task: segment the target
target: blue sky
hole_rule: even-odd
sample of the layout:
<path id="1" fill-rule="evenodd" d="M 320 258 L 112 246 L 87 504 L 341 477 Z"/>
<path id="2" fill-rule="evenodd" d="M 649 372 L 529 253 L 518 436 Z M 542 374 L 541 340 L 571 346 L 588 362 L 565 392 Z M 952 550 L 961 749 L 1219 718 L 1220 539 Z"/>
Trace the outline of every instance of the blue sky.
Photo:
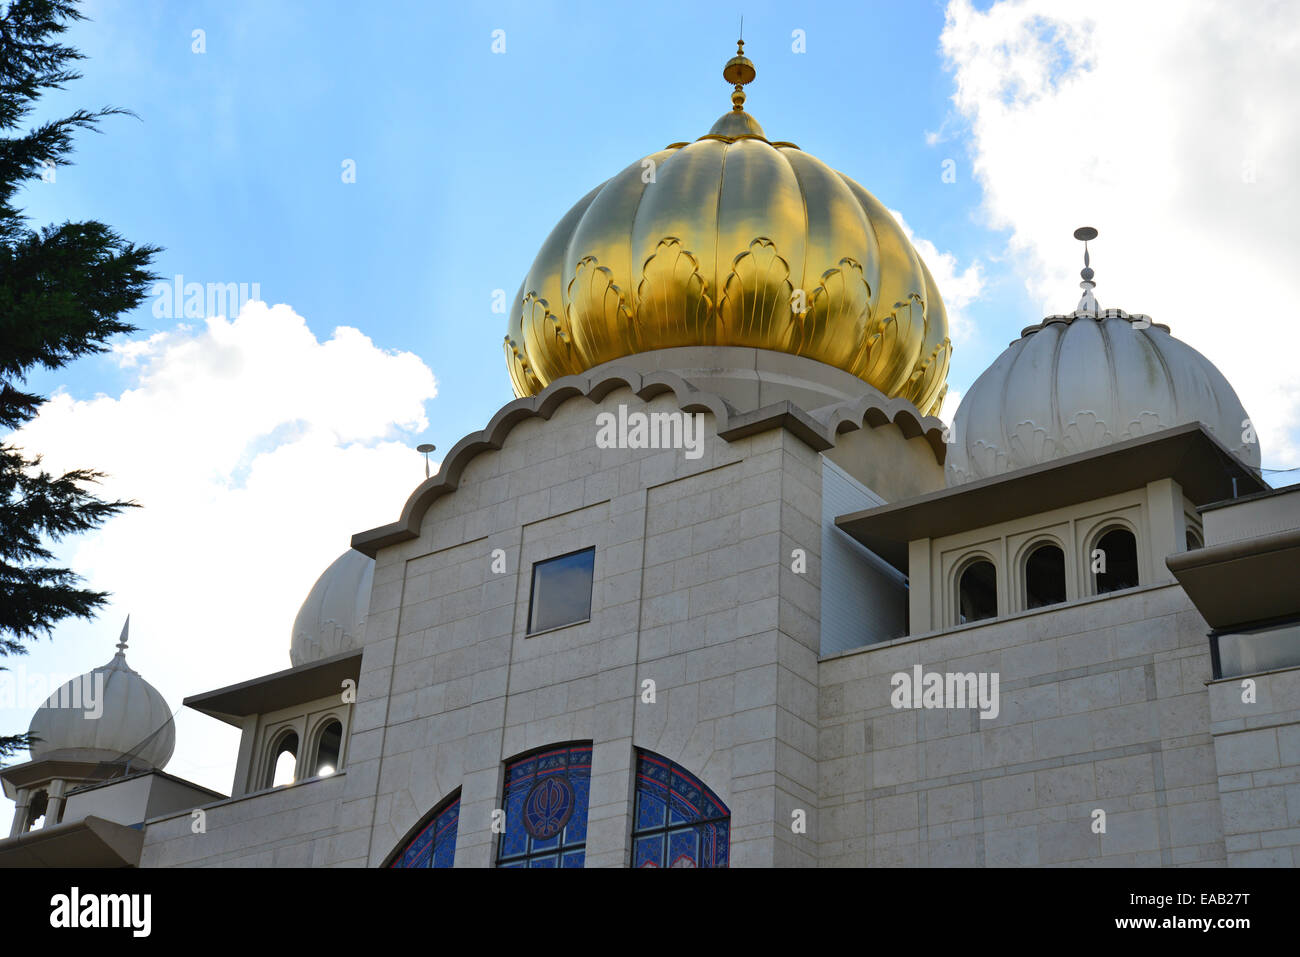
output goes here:
<path id="1" fill-rule="evenodd" d="M 759 68 L 747 105 L 774 138 L 790 139 L 866 185 L 917 232 L 964 263 L 994 261 L 1006 238 L 978 226 L 979 189 L 971 178 L 939 46 L 945 8 L 937 3 L 817 4 L 793 12 L 789 4 L 655 4 L 557 4 L 345 3 L 94 3 L 70 40 L 88 55 L 84 79 L 46 104 L 54 112 L 89 103 L 123 105 L 141 117 L 106 122 L 103 135 L 80 138 L 76 166 L 29 190 L 25 200 L 35 222 L 94 216 L 134 240 L 164 245 L 157 272 L 189 281 L 258 284 L 267 303 L 289 303 L 322 338 L 338 325 L 356 325 L 381 348 L 410 350 L 430 364 L 441 386 L 424 439 L 446 449 L 512 397 L 500 352 L 504 320 L 490 310 L 493 289 L 513 295 L 545 235 L 575 200 L 641 154 L 701 135 L 730 105 L 720 66 L 732 55 L 741 11 L 745 16 L 746 50 Z M 985 301 L 969 310 L 980 326 L 1020 327 L 1036 319 L 1016 277 L 991 270 Z M 124 384 L 114 362 L 99 358 L 33 382 L 84 396 Z M 954 356 L 952 388 L 963 389 L 1011 336 L 991 329 Z M 146 304 L 132 317 L 143 333 L 172 327 Z M 356 161 L 356 183 L 342 183 L 341 163 Z M 806 32 L 807 53 L 791 52 L 795 29 Z M 943 160 L 956 161 L 956 182 L 942 182 Z M 205 31 L 206 54 L 191 52 L 196 28 Z M 505 55 L 490 50 L 497 28 L 506 33 Z M 926 134 L 940 129 L 948 139 L 928 146 Z"/>
<path id="2" fill-rule="evenodd" d="M 42 116 L 109 104 L 135 111 L 77 139 L 76 163 L 19 197 L 35 226 L 74 218 L 103 220 L 134 242 L 163 245 L 156 272 L 188 282 L 256 285 L 265 303 L 239 317 L 160 318 L 151 299 L 130 317 L 141 329 L 110 353 L 32 376 L 31 386 L 55 398 L 22 438 L 54 468 L 93 464 L 113 474 L 105 492 L 139 499 L 147 507 L 59 547 L 60 556 L 114 599 L 96 622 L 66 622 L 19 663 L 30 676 L 73 675 L 109 660 L 124 616 L 132 613 L 131 661 L 179 710 L 173 772 L 219 790 L 229 789 L 238 735 L 180 706 L 184 697 L 287 667 L 292 618 L 311 584 L 357 531 L 394 519 L 425 467 L 414 445 L 433 441 L 443 453 L 513 397 L 501 352 L 506 316 L 491 311 L 495 289 L 512 297 L 551 227 L 592 187 L 652 150 L 702 135 L 731 104 L 722 75 L 743 13 L 746 51 L 758 68 L 746 105 L 772 138 L 793 141 L 862 184 L 907 220 L 955 320 L 950 389 L 960 394 L 1023 328 L 1077 303 L 1079 251 L 1071 230 L 1086 222 L 1102 230 L 1093 250 L 1100 304 L 1148 314 L 1211 358 L 1235 386 L 1259 427 L 1265 466 L 1300 466 L 1300 387 L 1291 371 L 1300 331 L 1290 317 L 1300 195 L 1293 182 L 1300 132 L 1291 92 L 1300 86 L 1300 7 L 1190 0 L 1175 21 L 1159 5 L 1100 0 L 1083 6 L 1039 0 L 837 3 L 475 3 L 97 0 L 67 39 L 85 53 L 84 79 L 42 103 Z M 0 697 L 0 728 L 23 728 L 39 702 Z M 505 31 L 505 54 L 492 53 L 493 30 Z M 793 31 L 803 31 L 807 52 L 793 52 Z"/>

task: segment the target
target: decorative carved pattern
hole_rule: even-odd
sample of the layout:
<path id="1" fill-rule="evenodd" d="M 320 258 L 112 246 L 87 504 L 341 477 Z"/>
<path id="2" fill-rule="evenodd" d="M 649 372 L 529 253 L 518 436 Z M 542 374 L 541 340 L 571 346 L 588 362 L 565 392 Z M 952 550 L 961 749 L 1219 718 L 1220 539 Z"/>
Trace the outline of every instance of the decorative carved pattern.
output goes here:
<path id="1" fill-rule="evenodd" d="M 867 337 L 871 321 L 871 289 L 864 276 L 861 264 L 848 256 L 839 260 L 839 264 L 825 271 L 809 298 L 807 316 L 795 316 L 790 350 L 804 356 L 816 350 L 821 361 L 837 365 L 847 365 Z"/>
<path id="2" fill-rule="evenodd" d="M 1034 422 L 1026 420 L 1017 424 L 1010 434 L 1009 441 L 1012 460 L 1022 463 L 1042 463 L 1056 456 L 1056 441 L 1050 437 L 1045 429 L 1037 426 Z"/>
<path id="3" fill-rule="evenodd" d="M 1144 410 L 1138 417 L 1129 423 L 1126 434 L 1121 438 L 1135 438 L 1145 435 L 1149 435 L 1164 428 L 1159 415 L 1151 410 Z"/>
<path id="4" fill-rule="evenodd" d="M 523 298 L 521 321 L 522 338 L 528 355 L 544 357 L 547 367 L 534 369 L 534 374 L 540 379 L 551 380 L 570 371 L 573 366 L 572 339 L 560 317 L 551 311 L 547 300 L 539 297 L 535 292 L 530 292 Z"/>
<path id="5" fill-rule="evenodd" d="M 935 414 L 940 406 L 947 387 L 945 382 L 952 343 L 946 337 L 918 366 L 909 378 L 907 387 L 899 394 L 912 401 L 924 415 Z"/>
<path id="6" fill-rule="evenodd" d="M 654 253 L 643 263 L 642 278 L 637 287 L 637 316 L 643 328 L 652 329 L 664 337 L 664 342 L 675 344 L 715 344 L 717 340 L 713 304 L 708 294 L 708 284 L 700 272 L 698 259 L 683 247 L 679 238 L 668 236 L 658 242 Z"/>
<path id="7" fill-rule="evenodd" d="M 584 256 L 578 263 L 567 288 L 566 305 L 569 328 L 573 330 L 575 346 L 587 366 L 612 358 L 638 351 L 642 348 L 638 324 L 619 286 L 614 283 L 611 270 L 600 265 L 594 256 Z"/>
<path id="8" fill-rule="evenodd" d="M 749 248 L 732 259 L 732 270 L 723 284 L 723 292 L 718 304 L 718 321 L 720 328 L 726 331 L 729 344 L 786 348 L 782 340 L 787 340 L 794 325 L 791 321 L 791 297 L 794 289 L 789 281 L 789 264 L 779 255 L 773 242 L 765 237 L 757 237 L 749 244 Z"/>
<path id="9" fill-rule="evenodd" d="M 1076 413 L 1072 420 L 1063 429 L 1060 441 L 1061 454 L 1073 454 L 1089 450 L 1114 441 L 1106 424 L 1092 410 L 1084 410 Z"/>
<path id="10" fill-rule="evenodd" d="M 524 394 L 532 394 L 544 387 L 532 369 L 526 353 L 520 349 L 519 343 L 508 334 L 504 338 L 504 346 L 508 367 L 517 393 L 524 389 Z"/>

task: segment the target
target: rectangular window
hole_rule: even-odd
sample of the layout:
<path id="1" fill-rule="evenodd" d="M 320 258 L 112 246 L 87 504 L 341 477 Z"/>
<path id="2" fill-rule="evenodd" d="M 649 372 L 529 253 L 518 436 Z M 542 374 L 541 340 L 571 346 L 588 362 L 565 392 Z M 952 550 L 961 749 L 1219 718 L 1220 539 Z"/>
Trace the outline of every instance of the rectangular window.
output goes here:
<path id="1" fill-rule="evenodd" d="M 528 633 L 532 634 L 590 620 L 595 547 L 586 549 L 533 564 Z"/>

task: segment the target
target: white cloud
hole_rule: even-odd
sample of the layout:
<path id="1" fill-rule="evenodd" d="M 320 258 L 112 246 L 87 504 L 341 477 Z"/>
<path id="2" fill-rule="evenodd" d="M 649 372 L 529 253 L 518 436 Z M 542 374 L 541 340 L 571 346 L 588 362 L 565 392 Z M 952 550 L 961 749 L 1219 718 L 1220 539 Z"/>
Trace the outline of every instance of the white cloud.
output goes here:
<path id="1" fill-rule="evenodd" d="M 956 412 L 964 393 L 961 391 L 949 388 L 944 397 L 938 416 L 945 422 L 951 424 L 954 420 Z"/>
<path id="2" fill-rule="evenodd" d="M 959 270 L 956 255 L 950 252 L 941 253 L 931 241 L 916 237 L 898 210 L 890 210 L 906 236 L 929 269 L 937 287 L 941 293 L 948 319 L 950 340 L 957 346 L 969 341 L 974 330 L 973 325 L 965 313 L 965 308 L 979 298 L 984 282 L 980 262 L 971 262 L 964 270 Z"/>
<path id="3" fill-rule="evenodd" d="M 411 449 L 411 433 L 426 429 L 425 402 L 438 394 L 434 375 L 416 355 L 382 351 L 358 330 L 342 326 L 321 342 L 289 306 L 249 302 L 233 322 L 219 318 L 124 344 L 115 350 L 119 365 L 135 378 L 122 394 L 81 400 L 57 393 L 11 442 L 43 456 L 50 471 L 88 465 L 109 473 L 101 494 L 136 499 L 143 507 L 113 519 L 97 532 L 68 540 L 60 555 L 95 588 L 114 592 L 112 609 L 94 623 L 59 626 L 53 644 L 36 643 L 26 666 L 83 671 L 108 661 L 123 615 L 132 613 L 131 663 L 179 709 L 183 697 L 288 667 L 291 623 L 311 584 L 357 531 L 395 520 L 408 494 L 425 477 L 423 459 Z M 213 721 L 182 708 L 172 771 L 220 789 L 229 788 L 236 755 L 234 738 Z M 30 718 L 30 709 L 6 725 Z"/>
<path id="4" fill-rule="evenodd" d="M 1011 231 L 1010 246 L 1044 314 L 1072 311 L 1077 301 L 1080 251 L 1071 231 L 1085 223 L 1101 230 L 1092 248 L 1099 303 L 1149 315 L 1209 357 L 1232 382 L 1258 427 L 1266 465 L 1293 465 L 1300 459 L 1300 383 L 1292 372 L 1300 331 L 1291 314 L 1294 263 L 1300 255 L 1300 193 L 1293 169 L 1300 150 L 1300 117 L 1293 105 L 1300 79 L 1300 5 L 1197 0 L 1176 5 L 1105 0 L 1070 6 L 1046 0 L 1005 0 L 980 13 L 966 0 L 952 0 L 941 42 L 956 79 L 955 106 L 970 124 L 975 174 L 983 186 L 989 225 Z"/>

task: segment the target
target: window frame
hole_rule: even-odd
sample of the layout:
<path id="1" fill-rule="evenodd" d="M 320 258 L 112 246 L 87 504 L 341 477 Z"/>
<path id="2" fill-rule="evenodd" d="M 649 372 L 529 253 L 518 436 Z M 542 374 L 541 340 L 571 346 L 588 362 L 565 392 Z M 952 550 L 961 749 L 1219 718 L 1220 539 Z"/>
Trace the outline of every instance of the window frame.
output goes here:
<path id="1" fill-rule="evenodd" d="M 1019 611 L 1036 611 L 1065 604 L 1072 600 L 1070 581 L 1070 568 L 1069 551 L 1063 542 L 1053 535 L 1041 534 L 1033 537 L 1021 547 L 1017 564 L 1018 571 L 1017 584 L 1019 592 L 1017 605 Z M 1040 549 L 1048 546 L 1056 548 L 1061 555 L 1062 567 L 1062 577 L 1061 584 L 1064 595 L 1060 601 L 1032 606 L 1029 603 L 1028 565 L 1030 558 Z"/>
<path id="2" fill-rule="evenodd" d="M 596 545 L 591 545 L 532 562 L 530 573 L 529 598 L 525 622 L 524 638 L 530 638 L 590 622 L 594 603 L 595 569 Z M 534 630 L 533 625 L 535 595 L 538 567 L 588 552 L 592 553 L 591 574 L 586 617 L 556 625 Z"/>
<path id="3" fill-rule="evenodd" d="M 455 806 L 457 807 L 456 826 L 456 835 L 452 838 L 453 850 L 453 868 L 454 864 L 455 849 L 459 836 L 459 806 L 462 795 L 462 789 L 458 787 L 436 804 L 432 810 L 421 818 L 403 837 L 381 866 L 385 869 L 421 869 L 399 867 L 399 862 L 414 842 L 424 835 L 430 827 L 435 827 L 440 819 Z M 429 862 L 424 869 L 435 869 L 432 864 L 437 852 L 437 835 L 435 834 L 429 853 Z"/>
<path id="4" fill-rule="evenodd" d="M 494 844 L 493 867 L 504 869 L 532 869 L 533 860 L 554 856 L 556 860 L 556 869 L 564 869 L 564 856 L 581 850 L 583 867 L 586 867 L 586 853 L 589 841 L 587 830 L 590 825 L 591 774 L 594 761 L 594 741 L 578 740 L 551 744 L 516 755 L 503 762 L 501 784 L 498 790 L 500 806 L 507 813 L 506 829 L 499 833 Z M 554 848 L 533 849 L 532 842 L 537 839 L 524 828 L 525 851 L 504 857 L 503 853 L 510 826 L 508 806 L 510 802 L 508 794 L 510 771 L 518 764 L 542 757 L 553 752 L 565 751 L 571 754 L 574 749 L 586 749 L 588 756 L 586 771 L 587 792 L 583 836 L 581 842 L 563 843 L 572 819 L 572 812 L 562 828 L 559 841 Z M 572 765 L 566 756 L 564 776 L 568 778 Z M 536 784 L 536 770 L 532 776 Z"/>
<path id="5" fill-rule="evenodd" d="M 1000 574 L 997 559 L 990 553 L 981 549 L 964 554 L 954 565 L 950 593 L 952 597 L 953 605 L 951 618 L 953 627 L 960 627 L 990 621 L 1003 616 L 999 582 Z M 961 599 L 961 585 L 963 577 L 969 569 L 979 562 L 986 562 L 991 565 L 994 571 L 994 615 L 962 622 Z"/>
<path id="6" fill-rule="evenodd" d="M 304 780 L 321 776 L 318 767 L 320 759 L 320 749 L 325 732 L 331 724 L 336 723 L 340 726 L 338 752 L 331 776 L 338 773 L 344 768 L 345 760 L 347 725 L 342 714 L 330 711 L 313 718 L 310 734 L 310 747 L 307 752 L 309 759 L 306 766 L 310 773 Z"/>
<path id="7" fill-rule="evenodd" d="M 1087 539 L 1088 544 L 1084 554 L 1088 596 L 1100 596 L 1116 594 L 1144 586 L 1143 557 L 1142 540 L 1135 525 L 1120 516 L 1106 516 L 1096 523 Z M 1134 585 L 1102 592 L 1098 586 L 1098 574 L 1092 571 L 1092 553 L 1099 548 L 1101 540 L 1113 531 L 1125 531 L 1133 537 L 1134 547 L 1135 566 L 1137 581 Z"/>
<path id="8" fill-rule="evenodd" d="M 699 869 L 729 869 L 731 861 L 731 811 L 727 804 L 702 780 L 683 766 L 660 754 L 638 747 L 634 751 L 633 774 L 633 797 L 631 809 L 630 864 L 636 869 L 636 852 L 638 840 L 663 836 L 661 864 L 655 864 L 656 868 L 668 869 L 673 866 L 667 859 L 671 847 L 670 838 L 674 834 L 697 830 L 707 825 L 725 822 L 727 826 L 727 849 L 725 866 L 718 868 L 704 868 L 697 862 Z M 698 820 L 676 824 L 672 823 L 671 797 L 666 803 L 663 823 L 642 828 L 638 826 L 643 789 L 641 785 L 641 763 L 644 759 L 667 766 L 670 782 L 674 773 L 679 774 L 702 792 L 715 807 L 722 809 L 723 813 L 711 816 L 701 816 Z"/>

